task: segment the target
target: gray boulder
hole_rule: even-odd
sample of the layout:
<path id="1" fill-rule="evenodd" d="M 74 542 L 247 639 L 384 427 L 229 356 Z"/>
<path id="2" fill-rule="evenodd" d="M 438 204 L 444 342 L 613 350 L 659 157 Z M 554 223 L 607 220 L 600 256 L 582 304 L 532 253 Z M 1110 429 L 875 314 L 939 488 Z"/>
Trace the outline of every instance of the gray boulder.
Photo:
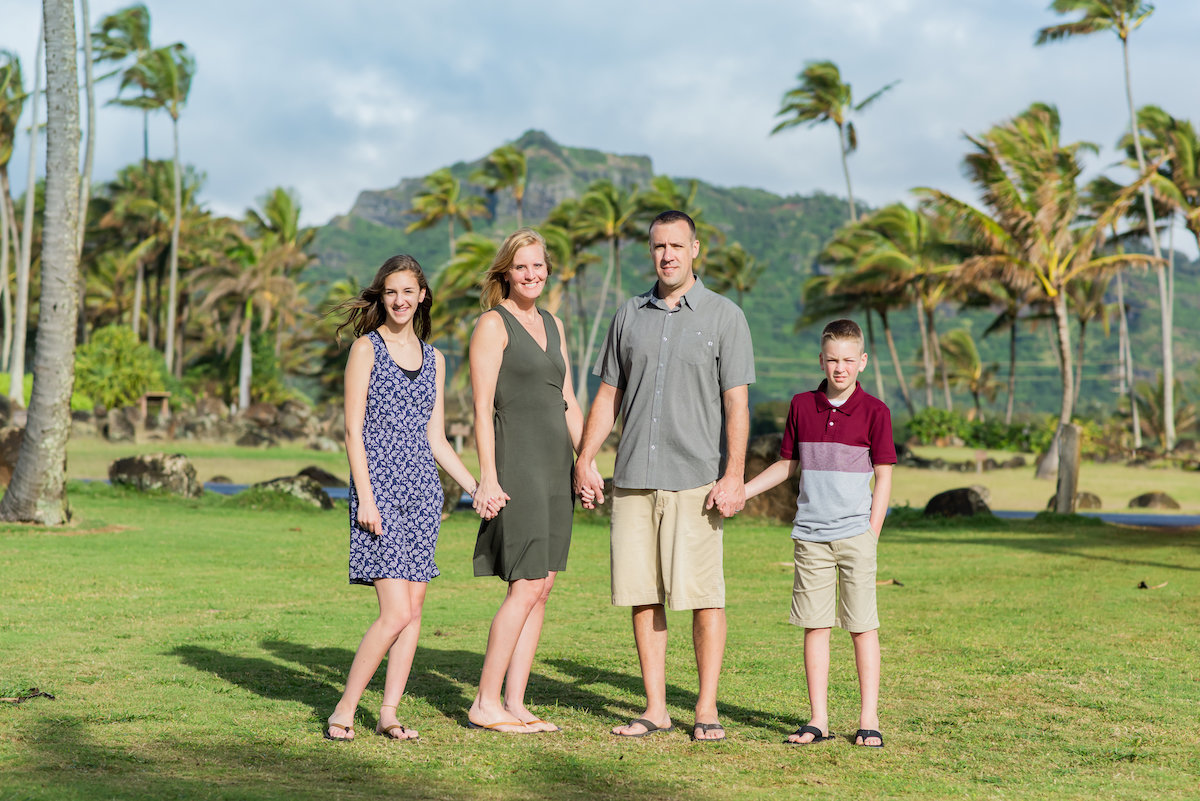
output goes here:
<path id="1" fill-rule="evenodd" d="M 314 465 L 306 467 L 297 473 L 298 476 L 306 476 L 314 480 L 323 488 L 327 487 L 342 488 L 347 487 L 347 482 L 341 478 L 332 474 L 325 470 Z"/>
<path id="2" fill-rule="evenodd" d="M 197 479 L 195 468 L 184 454 L 149 453 L 118 459 L 109 465 L 109 479 L 112 484 L 132 487 L 139 490 L 164 491 L 187 497 L 199 497 L 203 492 L 203 487 Z"/>
<path id="3" fill-rule="evenodd" d="M 128 414 L 122 409 L 110 409 L 107 414 L 103 426 L 103 432 L 106 439 L 111 442 L 129 442 L 135 439 L 136 431 L 135 420 L 133 416 Z"/>
<path id="4" fill-rule="evenodd" d="M 992 515 L 991 510 L 978 491 L 970 486 L 946 491 L 934 496 L 927 504 L 924 510 L 924 516 L 929 517 L 966 517 L 978 515 Z"/>
<path id="5" fill-rule="evenodd" d="M 1127 508 L 1164 509 L 1177 510 L 1181 508 L 1179 503 L 1166 493 L 1157 491 L 1142 494 L 1130 500 Z"/>
<path id="6" fill-rule="evenodd" d="M 1075 508 L 1078 510 L 1097 510 L 1102 508 L 1102 503 L 1100 498 L 1096 494 L 1085 491 L 1076 491 Z M 1057 504 L 1057 497 L 1053 495 L 1049 498 L 1046 509 L 1049 511 L 1054 511 Z"/>
<path id="7" fill-rule="evenodd" d="M 254 484 L 250 489 L 263 490 L 273 492 L 293 497 L 324 510 L 333 509 L 333 501 L 316 480 L 304 475 L 282 477 Z"/>

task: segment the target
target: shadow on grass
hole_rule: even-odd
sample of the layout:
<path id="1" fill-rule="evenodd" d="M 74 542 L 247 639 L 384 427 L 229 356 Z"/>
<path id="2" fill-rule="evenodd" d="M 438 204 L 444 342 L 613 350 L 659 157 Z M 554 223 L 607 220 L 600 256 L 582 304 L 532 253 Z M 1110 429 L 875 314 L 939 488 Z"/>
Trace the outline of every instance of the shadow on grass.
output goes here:
<path id="1" fill-rule="evenodd" d="M 345 648 L 323 648 L 282 640 L 264 640 L 261 647 L 289 665 L 267 658 L 230 654 L 199 646 L 179 646 L 168 653 L 194 669 L 206 672 L 265 698 L 300 702 L 310 707 L 318 720 L 323 720 L 339 698 L 354 653 Z M 535 706 L 553 704 L 581 711 L 612 710 L 615 715 L 633 718 L 642 714 L 643 679 L 637 674 L 609 670 L 567 659 L 550 659 L 545 662 L 573 679 L 566 681 L 534 672 L 529 682 Z M 458 649 L 441 649 L 418 646 L 405 694 L 424 700 L 446 717 L 465 725 L 482 665 L 482 654 Z M 750 726 L 778 728 L 778 717 L 768 712 L 722 702 L 720 709 L 723 719 Z M 688 709 L 695 707 L 697 693 L 668 683 L 667 702 L 673 706 Z M 378 721 L 373 711 L 365 714 L 360 707 L 361 720 L 373 727 Z M 385 665 L 381 665 L 373 682 L 381 686 Z M 598 685 L 615 689 L 619 698 L 597 689 Z M 604 720 L 604 725 L 625 722 L 621 720 Z M 632 704 L 620 699 L 629 697 L 639 699 Z"/>
<path id="2" fill-rule="evenodd" d="M 28 747 L 0 796 L 25 799 L 118 798 L 134 801 L 165 798 L 198 799 L 221 798 L 255 799 L 362 798 L 399 797 L 414 799 L 487 799 L 536 796 L 570 799 L 613 797 L 632 786 L 652 798 L 675 799 L 691 794 L 680 790 L 681 781 L 667 782 L 647 776 L 644 771 L 614 771 L 608 754 L 589 756 L 556 754 L 536 747 L 514 755 L 518 787 L 458 780 L 450 770 L 438 775 L 400 771 L 369 751 L 325 743 L 290 751 L 273 742 L 252 742 L 241 736 L 226 744 L 180 737 L 126 746 L 99 736 L 86 718 L 58 717 L 26 726 L 22 736 Z"/>
<path id="3" fill-rule="evenodd" d="M 944 520 L 927 520 L 925 525 L 908 523 L 889 529 L 889 536 L 910 544 L 928 544 L 983 545 L 1127 565 L 1197 572 L 1200 566 L 1158 561 L 1083 551 L 1082 547 L 1101 548 L 1110 547 L 1126 550 L 1142 548 L 1165 548 L 1200 549 L 1200 534 L 1193 530 L 1153 529 L 1121 529 L 1084 516 L 1068 515 L 1021 522 L 1004 521 L 990 516 Z M 963 536 L 964 528 L 973 532 Z"/>

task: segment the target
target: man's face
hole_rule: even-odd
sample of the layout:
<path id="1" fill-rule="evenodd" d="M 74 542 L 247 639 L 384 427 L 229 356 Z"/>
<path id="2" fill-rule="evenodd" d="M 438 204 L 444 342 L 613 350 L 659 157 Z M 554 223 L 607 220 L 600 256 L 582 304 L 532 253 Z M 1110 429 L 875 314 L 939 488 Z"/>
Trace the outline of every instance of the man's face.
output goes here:
<path id="1" fill-rule="evenodd" d="M 828 381 L 828 395 L 839 395 L 853 388 L 859 374 L 867 364 L 862 342 L 852 339 L 828 340 L 823 343 L 820 357 L 821 367 Z"/>
<path id="2" fill-rule="evenodd" d="M 684 220 L 667 223 L 661 223 L 654 225 L 650 232 L 650 249 L 660 288 L 660 294 L 664 296 L 690 282 L 692 278 L 692 265 L 699 252 L 699 242 L 693 235 L 689 226 Z"/>

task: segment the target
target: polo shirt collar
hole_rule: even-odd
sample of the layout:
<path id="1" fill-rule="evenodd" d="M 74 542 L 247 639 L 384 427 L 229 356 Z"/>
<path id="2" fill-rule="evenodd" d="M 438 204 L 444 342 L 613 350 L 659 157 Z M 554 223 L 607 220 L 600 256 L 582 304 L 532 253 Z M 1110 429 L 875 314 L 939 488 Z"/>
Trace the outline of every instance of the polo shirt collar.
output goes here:
<path id="1" fill-rule="evenodd" d="M 827 379 L 823 379 L 815 395 L 815 400 L 818 411 L 824 412 L 835 408 L 848 415 L 852 414 L 858 405 L 863 394 L 860 383 L 856 379 L 855 389 L 842 405 L 836 407 L 831 404 L 826 394 L 828 383 Z"/>
<path id="2" fill-rule="evenodd" d="M 695 280 L 694 285 L 681 297 L 681 303 L 693 311 L 697 311 L 707 298 L 713 293 L 704 286 L 700 277 L 694 274 Z M 649 290 L 641 295 L 641 306 L 653 305 L 659 308 L 666 309 L 665 302 L 656 295 L 657 281 Z"/>

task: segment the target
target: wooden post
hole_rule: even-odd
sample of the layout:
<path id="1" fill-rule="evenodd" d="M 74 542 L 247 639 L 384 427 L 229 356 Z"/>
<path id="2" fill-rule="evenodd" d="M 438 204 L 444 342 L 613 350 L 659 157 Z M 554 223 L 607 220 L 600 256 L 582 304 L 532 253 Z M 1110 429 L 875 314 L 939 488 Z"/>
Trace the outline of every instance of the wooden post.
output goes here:
<path id="1" fill-rule="evenodd" d="M 1081 427 L 1073 422 L 1060 427 L 1058 436 L 1059 458 L 1058 480 L 1055 512 L 1062 514 L 1071 514 L 1075 511 L 1081 456 Z"/>

